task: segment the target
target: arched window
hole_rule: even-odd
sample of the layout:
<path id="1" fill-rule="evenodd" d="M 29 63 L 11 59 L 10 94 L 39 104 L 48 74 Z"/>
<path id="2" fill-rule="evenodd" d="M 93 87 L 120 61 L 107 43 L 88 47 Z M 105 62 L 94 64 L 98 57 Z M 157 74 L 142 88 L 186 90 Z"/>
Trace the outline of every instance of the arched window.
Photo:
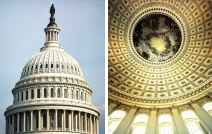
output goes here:
<path id="1" fill-rule="evenodd" d="M 203 107 L 212 117 L 212 102 L 207 102 L 209 103 L 204 104 Z"/>
<path id="2" fill-rule="evenodd" d="M 51 97 L 54 97 L 55 93 L 54 95 L 54 90 L 55 89 L 51 88 Z"/>
<path id="3" fill-rule="evenodd" d="M 126 114 L 126 112 L 121 110 L 116 110 L 118 111 L 115 111 L 110 115 L 109 120 L 109 134 L 112 134 L 118 126 L 119 124 Z"/>
<path id="4" fill-rule="evenodd" d="M 68 98 L 68 89 L 64 89 L 64 97 L 67 98 Z"/>
<path id="5" fill-rule="evenodd" d="M 159 118 L 158 122 L 159 124 L 159 133 L 162 134 L 174 134 L 173 127 L 172 119 L 171 115 L 167 114 L 162 114 L 164 115 L 160 115 Z"/>
<path id="6" fill-rule="evenodd" d="M 37 98 L 40 98 L 41 97 L 40 93 L 40 89 L 37 89 Z"/>
<path id="7" fill-rule="evenodd" d="M 57 96 L 58 98 L 62 97 L 61 89 L 59 87 L 57 91 Z"/>
<path id="8" fill-rule="evenodd" d="M 190 110 L 182 112 L 182 116 L 186 125 L 188 129 L 190 134 L 204 134 L 204 133 L 200 125 L 200 122 L 198 118 L 194 112 Z"/>
<path id="9" fill-rule="evenodd" d="M 81 92 L 81 96 L 80 94 L 81 97 L 82 102 L 83 100 L 83 92 Z"/>
<path id="10" fill-rule="evenodd" d="M 146 129 L 148 120 L 148 115 L 144 114 L 138 114 L 134 120 L 132 126 L 132 134 L 145 134 Z"/>
<path id="11" fill-rule="evenodd" d="M 44 98 L 47 98 L 47 90 L 48 89 L 44 88 Z"/>
<path id="12" fill-rule="evenodd" d="M 32 88 L 31 93 L 31 99 L 34 99 L 34 90 Z"/>

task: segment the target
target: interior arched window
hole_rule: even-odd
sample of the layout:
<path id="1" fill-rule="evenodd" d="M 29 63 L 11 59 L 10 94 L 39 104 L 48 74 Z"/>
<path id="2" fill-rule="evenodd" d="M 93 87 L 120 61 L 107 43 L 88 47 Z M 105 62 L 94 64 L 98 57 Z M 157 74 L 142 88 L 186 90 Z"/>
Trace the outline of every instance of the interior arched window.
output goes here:
<path id="1" fill-rule="evenodd" d="M 212 102 L 207 102 L 209 103 L 204 104 L 203 107 L 212 117 Z"/>
<path id="2" fill-rule="evenodd" d="M 160 115 L 158 120 L 159 126 L 159 133 L 162 134 L 174 134 L 173 124 L 171 115 L 167 114 L 162 114 L 164 115 Z"/>
<path id="3" fill-rule="evenodd" d="M 204 133 L 200 125 L 200 121 L 199 119 L 193 111 L 189 110 L 187 111 L 182 112 L 182 116 L 186 125 L 186 127 L 187 127 L 190 134 L 204 134 Z"/>
<path id="4" fill-rule="evenodd" d="M 148 115 L 144 114 L 138 114 L 135 118 L 132 125 L 132 134 L 145 134 L 146 129 L 148 120 Z"/>
<path id="5" fill-rule="evenodd" d="M 121 110 L 117 110 L 113 112 L 109 117 L 109 134 L 112 134 L 116 129 L 120 123 L 123 118 L 125 117 L 126 113 L 125 111 Z"/>

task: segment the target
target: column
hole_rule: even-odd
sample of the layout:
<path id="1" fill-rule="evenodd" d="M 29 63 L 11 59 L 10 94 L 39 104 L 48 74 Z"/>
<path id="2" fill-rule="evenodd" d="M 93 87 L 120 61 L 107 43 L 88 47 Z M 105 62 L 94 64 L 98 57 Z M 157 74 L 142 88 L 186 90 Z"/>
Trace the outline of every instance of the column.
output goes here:
<path id="1" fill-rule="evenodd" d="M 73 132 L 74 128 L 74 124 L 73 126 L 74 122 L 74 113 L 75 112 L 71 111 L 71 129 Z"/>
<path id="2" fill-rule="evenodd" d="M 26 114 L 27 113 L 23 112 L 23 132 L 25 132 L 25 124 L 26 118 Z"/>
<path id="3" fill-rule="evenodd" d="M 31 118 L 31 128 L 30 126 L 32 132 L 33 130 L 33 111 L 30 112 Z"/>
<path id="4" fill-rule="evenodd" d="M 71 111 L 67 112 L 69 113 L 68 116 L 69 123 L 69 127 L 68 127 L 70 131 L 72 127 L 71 126 L 72 124 Z"/>
<path id="5" fill-rule="evenodd" d="M 47 118 L 47 130 L 49 130 L 50 126 L 50 122 L 49 113 L 49 109 L 46 110 L 47 114 L 46 112 Z"/>
<path id="6" fill-rule="evenodd" d="M 147 126 L 146 133 L 147 134 L 156 134 L 157 132 L 157 111 L 156 110 L 152 110 L 151 112 L 150 110 L 150 114 Z"/>
<path id="7" fill-rule="evenodd" d="M 93 119 L 94 117 L 94 122 L 93 124 L 94 128 L 93 126 L 94 130 L 94 134 L 96 134 L 96 117 L 94 115 Z"/>
<path id="8" fill-rule="evenodd" d="M 44 88 L 40 88 L 40 98 L 44 98 Z"/>
<path id="9" fill-rule="evenodd" d="M 28 99 L 31 100 L 31 91 L 33 90 L 28 90 Z"/>
<path id="10" fill-rule="evenodd" d="M 58 113 L 56 112 L 58 112 L 56 108 L 55 113 L 55 130 L 57 130 L 58 126 L 57 128 L 58 123 L 57 118 L 58 116 L 57 115 Z"/>
<path id="11" fill-rule="evenodd" d="M 17 133 L 19 133 L 19 125 L 20 119 L 20 115 L 21 114 L 17 113 Z"/>
<path id="12" fill-rule="evenodd" d="M 41 130 L 42 128 L 42 126 L 43 122 L 41 118 L 42 118 L 41 115 L 41 110 L 38 110 L 38 130 Z"/>
<path id="13" fill-rule="evenodd" d="M 99 134 L 99 117 L 97 117 L 97 134 Z"/>
<path id="14" fill-rule="evenodd" d="M 63 126 L 63 130 L 66 130 L 66 110 L 63 110 L 64 113 L 63 118 L 63 123 L 64 121 Z"/>
<path id="15" fill-rule="evenodd" d="M 108 109 L 108 115 L 110 115 L 118 105 L 114 103 L 110 103 Z"/>
<path id="16" fill-rule="evenodd" d="M 37 99 L 37 89 L 38 88 L 34 89 L 34 99 Z"/>
<path id="17" fill-rule="evenodd" d="M 114 132 L 114 134 L 126 134 L 127 132 L 127 130 L 129 130 L 131 124 L 134 119 L 135 116 L 137 111 L 137 108 L 131 108 L 127 114 L 123 119 L 117 128 Z"/>
<path id="18" fill-rule="evenodd" d="M 77 120 L 78 117 L 76 113 L 75 118 L 75 126 L 74 130 L 77 131 L 78 129 L 77 130 L 78 126 L 78 118 Z"/>
<path id="19" fill-rule="evenodd" d="M 12 120 L 12 131 L 11 129 L 12 134 L 14 134 L 15 130 L 14 132 L 14 125 L 15 127 L 14 123 L 15 125 L 14 121 L 14 117 L 16 116 L 12 115 L 11 114 Z"/>
<path id="20" fill-rule="evenodd" d="M 182 117 L 179 112 L 177 108 L 172 108 L 172 110 L 173 120 L 176 128 L 177 134 L 189 134 L 189 132 L 184 122 Z"/>
<path id="21" fill-rule="evenodd" d="M 62 98 L 65 98 L 64 92 L 65 94 L 64 88 L 61 87 L 61 90 Z"/>
<path id="22" fill-rule="evenodd" d="M 208 112 L 203 109 L 203 108 L 198 105 L 200 104 L 194 103 L 191 104 L 194 109 L 196 114 L 199 118 L 202 124 L 205 128 L 207 130 L 210 132 L 212 132 L 212 118 L 208 113 Z"/>
<path id="23" fill-rule="evenodd" d="M 87 134 L 87 113 L 83 113 L 85 114 L 85 131 Z"/>
<path id="24" fill-rule="evenodd" d="M 90 133 L 93 134 L 93 128 L 92 119 L 92 115 L 90 113 L 90 119 L 89 117 L 90 121 Z"/>
<path id="25" fill-rule="evenodd" d="M 78 123 L 79 127 L 77 128 L 79 128 L 79 132 L 81 132 L 81 114 L 79 110 L 78 115 L 79 120 Z"/>

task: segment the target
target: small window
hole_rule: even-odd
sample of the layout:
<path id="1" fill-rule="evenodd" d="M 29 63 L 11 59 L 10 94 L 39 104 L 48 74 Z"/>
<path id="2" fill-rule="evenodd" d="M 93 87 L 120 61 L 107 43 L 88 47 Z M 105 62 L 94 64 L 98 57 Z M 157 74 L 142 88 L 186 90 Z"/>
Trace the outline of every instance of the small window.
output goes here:
<path id="1" fill-rule="evenodd" d="M 109 127 L 108 125 L 109 129 L 109 134 L 111 134 L 115 131 L 119 124 L 125 116 L 126 114 L 126 112 L 121 110 L 116 110 L 118 111 L 114 111 L 109 117 Z"/>
<path id="2" fill-rule="evenodd" d="M 26 100 L 28 100 L 28 91 L 26 91 Z"/>
<path id="3" fill-rule="evenodd" d="M 81 92 L 81 100 L 83 100 L 83 92 Z"/>
<path id="4" fill-rule="evenodd" d="M 80 92 L 76 91 L 76 98 L 78 101 L 79 97 L 79 93 Z"/>
<path id="5" fill-rule="evenodd" d="M 48 64 L 46 64 L 45 68 L 48 68 Z"/>
<path id="6" fill-rule="evenodd" d="M 40 98 L 40 89 L 37 89 L 37 98 Z"/>
<path id="7" fill-rule="evenodd" d="M 33 64 L 31 67 L 31 70 L 33 70 Z"/>
<path id="8" fill-rule="evenodd" d="M 54 97 L 54 90 L 55 89 L 51 88 L 51 97 Z"/>
<path id="9" fill-rule="evenodd" d="M 74 99 L 74 92 L 75 91 L 71 90 L 71 98 Z"/>
<path id="10" fill-rule="evenodd" d="M 23 92 L 21 92 L 21 101 L 23 101 Z"/>
<path id="11" fill-rule="evenodd" d="M 58 98 L 62 97 L 61 90 L 62 89 L 58 88 L 57 93 L 57 97 L 60 97 Z"/>
<path id="12" fill-rule="evenodd" d="M 59 64 L 58 65 L 57 63 L 56 68 L 59 68 Z"/>
<path id="13" fill-rule="evenodd" d="M 36 65 L 35 69 L 38 69 L 38 65 Z"/>
<path id="14" fill-rule="evenodd" d="M 47 90 L 48 89 L 44 88 L 44 98 L 47 98 Z"/>
<path id="15" fill-rule="evenodd" d="M 17 94 L 17 99 L 19 102 L 20 97 L 19 99 L 19 91 Z"/>
<path id="16" fill-rule="evenodd" d="M 31 90 L 31 99 L 34 99 L 34 90 Z"/>
<path id="17" fill-rule="evenodd" d="M 66 89 L 64 89 L 64 97 L 67 98 L 68 98 L 68 90 Z"/>
<path id="18" fill-rule="evenodd" d="M 51 68 L 53 68 L 53 64 L 51 64 Z"/>
<path id="19" fill-rule="evenodd" d="M 40 69 L 42 69 L 43 65 L 42 67 L 42 63 L 40 66 Z"/>

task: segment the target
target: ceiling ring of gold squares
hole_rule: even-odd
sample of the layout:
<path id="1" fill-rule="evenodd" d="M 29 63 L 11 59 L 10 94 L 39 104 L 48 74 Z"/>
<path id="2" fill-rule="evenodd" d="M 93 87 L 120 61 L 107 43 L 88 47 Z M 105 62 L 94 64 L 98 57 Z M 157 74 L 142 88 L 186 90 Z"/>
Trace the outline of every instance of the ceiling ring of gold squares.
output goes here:
<path id="1" fill-rule="evenodd" d="M 109 98 L 124 103 L 131 105 L 137 105 L 142 107 L 147 106 L 153 106 L 158 107 L 163 106 L 169 106 L 178 102 L 182 102 L 182 104 L 204 96 L 211 87 L 212 66 L 211 68 L 212 60 L 212 7 L 208 0 L 185 0 L 173 1 L 159 0 L 155 1 L 137 0 L 110 0 L 108 9 L 109 13 L 109 33 L 108 37 L 109 41 L 109 62 Z M 150 13 L 162 13 L 172 18 L 179 25 L 182 35 L 182 44 L 177 54 L 173 57 L 163 62 L 152 63 L 139 57 L 132 46 L 132 32 L 135 25 L 144 15 L 148 15 Z"/>

